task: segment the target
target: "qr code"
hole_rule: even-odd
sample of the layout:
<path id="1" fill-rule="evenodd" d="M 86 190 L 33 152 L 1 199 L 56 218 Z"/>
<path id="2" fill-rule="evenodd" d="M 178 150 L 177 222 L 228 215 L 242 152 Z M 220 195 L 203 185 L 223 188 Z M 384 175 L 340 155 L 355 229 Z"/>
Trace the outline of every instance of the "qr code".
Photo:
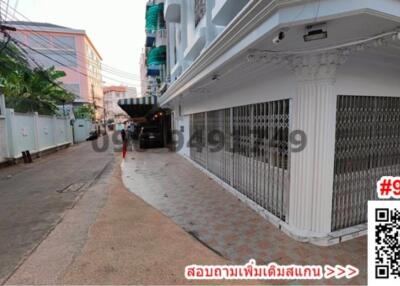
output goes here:
<path id="1" fill-rule="evenodd" d="M 383 285 L 382 282 L 389 281 L 400 283 L 400 201 L 376 201 L 372 202 L 369 202 L 369 230 L 368 234 L 369 246 L 369 257 L 368 274 L 370 282 L 372 280 Z"/>

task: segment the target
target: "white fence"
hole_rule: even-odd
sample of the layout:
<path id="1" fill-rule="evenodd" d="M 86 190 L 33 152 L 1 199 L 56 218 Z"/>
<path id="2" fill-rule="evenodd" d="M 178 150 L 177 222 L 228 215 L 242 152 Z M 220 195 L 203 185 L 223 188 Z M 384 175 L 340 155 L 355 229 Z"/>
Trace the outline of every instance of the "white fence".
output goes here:
<path id="1" fill-rule="evenodd" d="M 6 109 L 5 118 L 0 118 L 0 162 L 4 161 L 7 159 L 15 159 L 22 156 L 21 152 L 29 150 L 32 153 L 40 152 L 66 145 L 71 144 L 73 140 L 72 131 L 69 118 L 58 118 L 54 116 L 43 116 L 36 113 L 30 114 L 15 113 L 13 109 Z"/>
<path id="2" fill-rule="evenodd" d="M 7 154 L 7 133 L 5 117 L 2 117 L 1 113 L 0 115 L 0 163 L 6 160 Z"/>

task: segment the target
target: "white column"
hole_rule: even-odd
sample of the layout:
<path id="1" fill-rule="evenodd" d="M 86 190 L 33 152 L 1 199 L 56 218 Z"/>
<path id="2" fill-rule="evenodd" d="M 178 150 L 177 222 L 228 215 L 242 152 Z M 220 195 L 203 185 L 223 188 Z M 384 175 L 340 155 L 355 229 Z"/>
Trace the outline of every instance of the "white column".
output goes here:
<path id="1" fill-rule="evenodd" d="M 340 51 L 326 53 L 300 56 L 296 56 L 289 59 L 289 64 L 296 76 L 298 83 L 296 96 L 293 102 L 292 130 L 303 130 L 307 137 L 307 144 L 303 151 L 291 154 L 291 177 L 289 211 L 289 225 L 292 231 L 300 236 L 311 237 L 323 237 L 331 232 L 331 218 L 334 166 L 335 130 L 336 120 L 336 96 L 333 92 L 337 67 L 344 62 L 344 57 Z"/>
<path id="2" fill-rule="evenodd" d="M 34 112 L 33 117 L 33 127 L 34 145 L 34 150 L 38 152 L 40 151 L 39 141 L 40 131 L 39 132 L 38 118 L 39 116 L 37 112 Z"/>
<path id="3" fill-rule="evenodd" d="M 18 154 L 17 155 L 18 147 L 15 145 L 17 144 L 16 140 L 16 136 L 15 131 L 16 133 L 15 118 L 15 114 L 13 109 L 6 109 L 6 123 L 7 129 L 8 149 L 8 157 L 11 158 L 16 158 Z"/>
<path id="4" fill-rule="evenodd" d="M 52 122 L 53 138 L 53 145 L 55 148 L 58 144 L 57 139 L 58 128 L 57 130 L 57 118 L 58 117 L 54 116 L 52 118 Z"/>
<path id="5" fill-rule="evenodd" d="M 3 96 L 1 89 L 1 85 L 0 88 L 0 117 L 5 117 L 6 113 L 5 99 L 4 94 Z"/>

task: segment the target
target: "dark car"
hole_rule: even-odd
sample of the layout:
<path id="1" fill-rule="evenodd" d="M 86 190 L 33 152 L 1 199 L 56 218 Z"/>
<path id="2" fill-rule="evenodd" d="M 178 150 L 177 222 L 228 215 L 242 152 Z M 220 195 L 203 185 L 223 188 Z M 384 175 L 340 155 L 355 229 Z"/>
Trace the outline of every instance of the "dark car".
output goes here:
<path id="1" fill-rule="evenodd" d="M 143 148 L 158 147 L 163 147 L 163 142 L 161 129 L 159 127 L 153 126 L 145 126 L 141 128 L 139 136 L 139 144 L 140 148 L 145 149 Z"/>
<path id="2" fill-rule="evenodd" d="M 91 132 L 90 130 L 89 137 L 85 140 L 89 141 L 92 141 L 98 139 L 99 135 L 97 130 L 92 130 Z"/>

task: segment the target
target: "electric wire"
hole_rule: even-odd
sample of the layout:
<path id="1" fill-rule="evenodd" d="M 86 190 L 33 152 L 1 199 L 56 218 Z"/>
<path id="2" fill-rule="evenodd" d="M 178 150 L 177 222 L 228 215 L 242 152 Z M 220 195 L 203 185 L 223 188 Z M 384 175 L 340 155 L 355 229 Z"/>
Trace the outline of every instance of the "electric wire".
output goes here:
<path id="1" fill-rule="evenodd" d="M 142 81 L 135 78 L 133 77 L 136 76 L 136 75 L 120 70 L 110 67 L 108 68 L 106 64 L 105 66 L 103 63 L 103 71 L 111 74 L 118 77 L 136 81 Z M 55 45 L 52 43 L 45 37 L 36 32 L 32 31 L 32 34 L 36 35 L 36 36 L 44 41 L 44 43 L 51 44 Z M 68 46 L 63 43 L 62 43 L 57 39 L 54 40 L 57 41 L 59 45 L 55 47 L 57 47 L 62 49 L 66 49 L 69 48 Z M 123 81 L 105 76 L 103 76 L 113 81 L 119 82 L 122 83 Z M 24 28 L 29 28 L 28 26 L 22 25 L 17 25 Z M 81 58 L 82 59 L 83 57 L 77 51 L 77 56 Z M 30 21 L 30 20 L 17 11 L 16 12 L 24 17 L 28 20 Z M 68 61 L 71 61 L 61 55 L 59 55 Z M 87 59 L 85 60 L 92 61 L 92 60 L 88 58 L 84 58 Z M 129 83 L 126 85 L 135 85 L 137 84 L 133 84 Z M 14 20 L 21 21 L 18 19 L 12 19 Z M 0 0 L 0 1 L 4 3 L 2 0 Z M 38 41 L 35 42 L 39 43 Z"/>
<path id="2" fill-rule="evenodd" d="M 113 67 L 106 64 L 102 64 L 102 67 L 108 69 L 117 73 L 122 73 L 126 75 L 135 76 L 141 76 L 139 75 L 124 71 Z M 58 38 L 53 39 L 58 43 L 58 47 L 62 49 L 70 48 L 66 45 L 67 44 L 61 42 Z M 11 7 L 9 7 L 28 22 L 32 22 L 31 20 L 21 13 L 15 9 Z M 14 20 L 18 22 L 23 22 L 22 20 L 16 17 L 15 16 L 13 20 Z M 51 43 L 47 38 L 41 37 L 45 42 L 50 43 Z M 29 29 L 29 25 L 17 25 L 28 29 Z M 85 58 L 88 60 L 92 60 L 86 56 L 82 55 L 78 53 L 80 56 Z M 42 35 L 34 31 L 30 31 L 38 36 L 42 36 Z M 4 0 L 0 0 L 0 1 L 4 3 Z"/>

